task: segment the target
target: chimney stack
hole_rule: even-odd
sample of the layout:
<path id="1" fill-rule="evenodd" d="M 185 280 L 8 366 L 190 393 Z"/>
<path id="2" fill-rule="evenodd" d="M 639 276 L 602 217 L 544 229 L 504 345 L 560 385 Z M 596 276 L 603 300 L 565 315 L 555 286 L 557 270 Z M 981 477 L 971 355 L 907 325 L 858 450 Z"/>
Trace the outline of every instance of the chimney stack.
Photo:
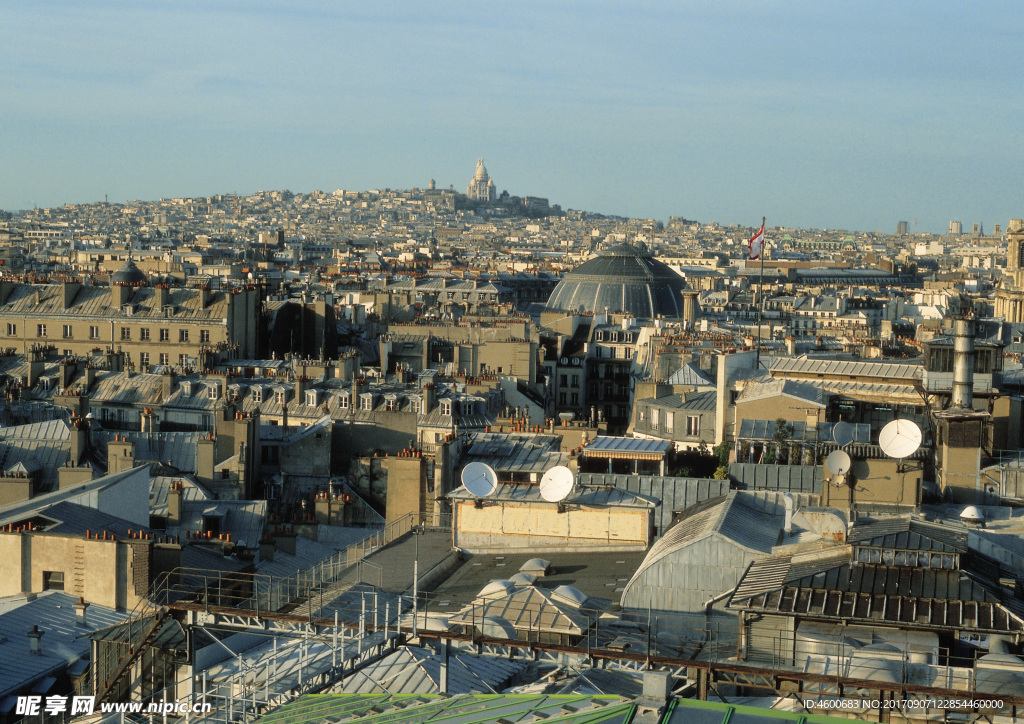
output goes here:
<path id="1" fill-rule="evenodd" d="M 951 403 L 951 407 L 971 410 L 973 405 L 974 344 L 974 339 L 976 332 L 976 323 L 973 318 L 965 317 L 956 317 L 954 321 L 954 374 Z"/>
<path id="2" fill-rule="evenodd" d="M 84 601 L 84 598 L 80 597 L 77 603 L 73 606 L 76 616 L 76 624 L 80 626 L 87 626 L 87 616 L 86 614 L 89 604 Z"/>
<path id="3" fill-rule="evenodd" d="M 41 637 L 44 635 L 45 631 L 39 630 L 38 625 L 34 625 L 32 630 L 27 633 L 30 640 L 30 654 L 35 655 L 41 655 Z"/>

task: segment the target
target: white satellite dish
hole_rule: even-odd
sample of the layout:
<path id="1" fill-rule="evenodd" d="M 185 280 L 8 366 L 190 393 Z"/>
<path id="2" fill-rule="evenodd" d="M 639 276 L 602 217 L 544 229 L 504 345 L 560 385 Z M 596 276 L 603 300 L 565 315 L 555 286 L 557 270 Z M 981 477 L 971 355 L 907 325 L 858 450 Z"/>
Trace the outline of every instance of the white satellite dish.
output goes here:
<path id="1" fill-rule="evenodd" d="M 575 483 L 575 476 L 569 468 L 564 466 L 555 466 L 544 473 L 539 485 L 541 497 L 547 502 L 560 502 L 566 499 L 571 493 Z"/>
<path id="2" fill-rule="evenodd" d="M 879 446 L 888 457 L 901 459 L 906 458 L 914 454 L 920 446 L 922 441 L 922 433 L 920 427 L 911 420 L 903 419 L 895 419 L 884 426 L 879 435 Z"/>
<path id="3" fill-rule="evenodd" d="M 483 463 L 474 462 L 464 466 L 461 476 L 462 483 L 471 494 L 476 497 L 487 497 L 494 493 L 497 487 L 497 475 L 491 467 Z"/>
<path id="4" fill-rule="evenodd" d="M 840 420 L 833 428 L 833 438 L 837 445 L 844 447 L 854 440 L 854 427 L 849 423 Z"/>
<path id="5" fill-rule="evenodd" d="M 835 450 L 826 457 L 826 465 L 829 471 L 835 475 L 844 475 L 849 472 L 852 464 L 850 456 L 844 450 Z"/>

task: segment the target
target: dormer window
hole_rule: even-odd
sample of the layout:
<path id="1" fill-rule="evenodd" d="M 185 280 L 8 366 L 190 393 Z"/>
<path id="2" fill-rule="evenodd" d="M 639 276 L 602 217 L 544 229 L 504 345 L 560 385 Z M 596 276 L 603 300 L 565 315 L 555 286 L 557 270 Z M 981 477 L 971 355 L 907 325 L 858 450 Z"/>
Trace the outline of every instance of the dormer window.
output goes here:
<path id="1" fill-rule="evenodd" d="M 208 399 L 213 400 L 219 399 L 220 395 L 220 384 L 212 384 L 207 386 L 207 393 Z"/>
<path id="2" fill-rule="evenodd" d="M 373 399 L 372 394 L 368 393 L 360 395 L 360 409 L 369 411 L 373 409 Z"/>
<path id="3" fill-rule="evenodd" d="M 275 402 L 282 405 L 285 404 L 285 393 L 282 389 L 275 392 Z"/>
<path id="4" fill-rule="evenodd" d="M 188 380 L 183 380 L 179 382 L 183 396 L 192 396 L 192 382 Z"/>
<path id="5" fill-rule="evenodd" d="M 254 402 L 259 403 L 263 403 L 263 388 L 260 386 L 256 386 L 252 388 L 252 398 Z"/>
<path id="6" fill-rule="evenodd" d="M 349 398 L 348 394 L 340 394 L 338 400 L 339 398 L 339 405 L 340 409 L 347 410 L 349 407 Z"/>
<path id="7" fill-rule="evenodd" d="M 316 390 L 307 390 L 305 393 L 306 405 L 311 406 L 316 406 L 318 402 L 318 395 Z"/>
<path id="8" fill-rule="evenodd" d="M 452 400 L 442 400 L 440 403 L 441 411 L 442 415 L 449 416 L 452 414 Z"/>

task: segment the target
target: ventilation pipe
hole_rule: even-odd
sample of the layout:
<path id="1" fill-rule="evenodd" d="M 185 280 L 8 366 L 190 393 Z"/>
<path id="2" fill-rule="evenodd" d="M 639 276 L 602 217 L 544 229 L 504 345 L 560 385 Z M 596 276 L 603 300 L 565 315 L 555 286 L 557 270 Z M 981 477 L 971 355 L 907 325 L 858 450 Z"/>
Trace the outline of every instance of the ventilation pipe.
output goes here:
<path id="1" fill-rule="evenodd" d="M 976 323 L 973 318 L 963 317 L 957 317 L 954 321 L 954 374 L 951 404 L 953 408 L 972 410 L 973 396 L 974 352 L 974 339 L 976 332 Z"/>

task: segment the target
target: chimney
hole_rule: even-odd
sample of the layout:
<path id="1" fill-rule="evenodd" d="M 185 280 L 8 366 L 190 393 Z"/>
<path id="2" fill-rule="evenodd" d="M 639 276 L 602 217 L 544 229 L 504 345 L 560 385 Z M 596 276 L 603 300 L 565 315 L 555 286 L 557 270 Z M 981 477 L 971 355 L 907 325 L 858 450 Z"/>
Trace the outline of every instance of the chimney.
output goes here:
<path id="1" fill-rule="evenodd" d="M 110 288 L 108 300 L 108 306 L 120 311 L 130 298 L 133 290 L 130 286 L 119 284 L 113 284 Z"/>
<path id="2" fill-rule="evenodd" d="M 258 548 L 259 550 L 259 556 L 261 561 L 274 561 L 274 552 L 276 548 L 274 538 L 269 536 L 264 536 L 259 542 Z"/>
<path id="3" fill-rule="evenodd" d="M 41 655 L 41 637 L 44 635 L 45 631 L 39 630 L 38 625 L 34 625 L 32 630 L 27 633 L 30 640 L 30 654 L 35 655 Z"/>
<path id="4" fill-rule="evenodd" d="M 33 347 L 30 351 L 28 367 L 28 388 L 34 388 L 36 383 L 45 371 L 45 362 L 43 350 L 37 347 Z"/>
<path id="5" fill-rule="evenodd" d="M 163 307 L 169 303 L 169 286 L 162 284 L 155 286 L 153 291 L 154 297 L 154 304 L 153 302 L 154 311 L 162 312 Z"/>
<path id="6" fill-rule="evenodd" d="M 89 438 L 89 425 L 87 421 L 81 417 L 73 416 L 71 424 L 71 440 L 69 461 L 72 466 L 78 466 L 82 459 L 88 446 Z"/>
<path id="7" fill-rule="evenodd" d="M 951 407 L 971 410 L 973 401 L 974 347 L 974 339 L 976 332 L 976 323 L 973 318 L 965 317 L 956 317 L 954 321 L 954 374 L 951 403 Z"/>
<path id="8" fill-rule="evenodd" d="M 87 609 L 89 604 L 84 601 L 84 598 L 79 597 L 78 602 L 73 605 L 75 612 L 75 620 L 77 625 L 82 626 L 87 626 Z"/>
<path id="9" fill-rule="evenodd" d="M 60 387 L 66 390 L 70 384 L 74 376 L 76 369 L 76 365 L 74 361 L 63 360 L 59 363 L 60 377 Z"/>
<path id="10" fill-rule="evenodd" d="M 168 524 L 173 525 L 177 525 L 181 523 L 182 510 L 183 504 L 183 486 L 181 481 L 177 481 L 172 485 L 168 495 Z"/>
<path id="11" fill-rule="evenodd" d="M 785 514 L 784 532 L 788 535 L 792 533 L 792 523 L 794 508 L 794 503 L 792 495 L 788 493 L 784 494 Z"/>
<path id="12" fill-rule="evenodd" d="M 176 387 L 177 381 L 176 373 L 172 370 L 166 370 L 162 376 L 162 396 L 164 403 L 172 395 Z"/>
<path id="13" fill-rule="evenodd" d="M 64 309 L 69 308 L 72 304 L 82 285 L 80 283 L 71 281 L 72 282 L 66 281 L 62 283 L 62 304 Z"/>
<path id="14" fill-rule="evenodd" d="M 436 386 L 434 382 L 428 382 L 422 386 L 423 410 L 422 408 L 422 413 L 427 414 L 433 409 L 436 404 Z"/>

